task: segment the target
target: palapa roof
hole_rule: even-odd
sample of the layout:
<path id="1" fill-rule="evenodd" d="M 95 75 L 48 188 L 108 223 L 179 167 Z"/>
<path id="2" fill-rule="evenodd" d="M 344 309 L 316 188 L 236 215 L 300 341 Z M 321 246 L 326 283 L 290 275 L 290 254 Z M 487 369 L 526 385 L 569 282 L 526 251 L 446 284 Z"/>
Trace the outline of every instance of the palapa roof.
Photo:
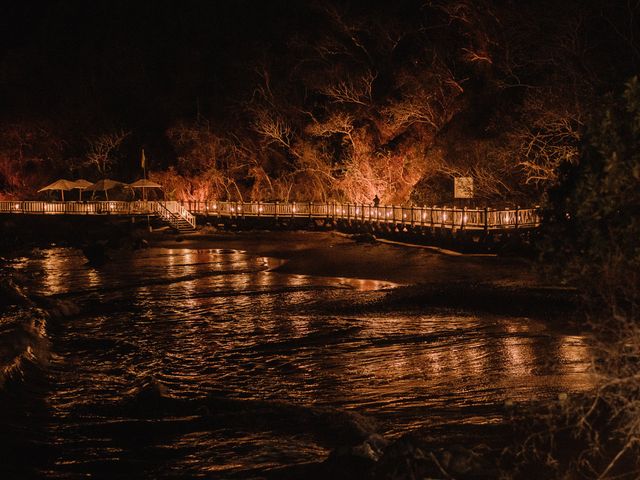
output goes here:
<path id="1" fill-rule="evenodd" d="M 141 179 L 129 184 L 130 187 L 135 188 L 163 188 L 162 185 L 147 179 Z"/>
<path id="2" fill-rule="evenodd" d="M 42 188 L 38 192 L 53 190 L 70 190 L 76 188 L 78 188 L 73 181 L 71 181 L 64 179 L 60 179 Z"/>
<path id="3" fill-rule="evenodd" d="M 81 189 L 85 189 L 90 186 L 93 185 L 93 182 L 88 181 L 84 179 L 79 179 L 72 182 L 76 185 L 75 186 L 74 188 Z"/>
<path id="4" fill-rule="evenodd" d="M 110 179 L 103 179 L 85 188 L 85 190 L 90 191 L 105 191 L 113 189 L 119 187 L 127 186 L 126 183 Z"/>

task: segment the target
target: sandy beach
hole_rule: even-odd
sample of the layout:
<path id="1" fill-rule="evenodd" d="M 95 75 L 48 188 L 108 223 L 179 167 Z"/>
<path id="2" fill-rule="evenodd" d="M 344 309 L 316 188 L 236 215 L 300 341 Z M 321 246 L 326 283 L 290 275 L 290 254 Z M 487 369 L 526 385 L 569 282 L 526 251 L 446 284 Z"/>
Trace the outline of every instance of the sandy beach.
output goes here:
<path id="1" fill-rule="evenodd" d="M 159 234 L 153 235 L 150 239 L 151 245 L 168 248 L 191 248 L 195 249 L 228 248 L 243 250 L 251 254 L 278 258 L 286 261 L 276 269 L 281 272 L 312 275 L 370 279 L 386 281 L 403 285 L 463 282 L 489 284 L 499 286 L 539 286 L 543 283 L 530 262 L 520 258 L 490 256 L 464 255 L 433 249 L 390 244 L 379 242 L 357 242 L 349 236 L 334 232 L 305 232 L 259 231 L 261 232 L 201 233 L 177 238 Z"/>

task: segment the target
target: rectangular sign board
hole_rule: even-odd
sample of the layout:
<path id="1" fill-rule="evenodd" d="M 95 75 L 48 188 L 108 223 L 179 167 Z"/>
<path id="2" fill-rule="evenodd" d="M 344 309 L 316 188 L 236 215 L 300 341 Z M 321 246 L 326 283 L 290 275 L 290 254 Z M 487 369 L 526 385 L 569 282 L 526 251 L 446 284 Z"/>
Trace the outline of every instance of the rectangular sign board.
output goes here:
<path id="1" fill-rule="evenodd" d="M 473 177 L 455 177 L 454 180 L 454 198 L 473 198 Z"/>

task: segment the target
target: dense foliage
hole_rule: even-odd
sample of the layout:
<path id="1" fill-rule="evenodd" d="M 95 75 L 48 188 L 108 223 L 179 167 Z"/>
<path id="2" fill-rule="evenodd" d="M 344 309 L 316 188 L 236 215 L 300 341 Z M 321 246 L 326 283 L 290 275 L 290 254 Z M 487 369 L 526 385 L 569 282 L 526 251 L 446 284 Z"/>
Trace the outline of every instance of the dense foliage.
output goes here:
<path id="1" fill-rule="evenodd" d="M 620 307 L 638 303 L 640 256 L 640 147 L 640 84 L 635 76 L 627 84 L 620 98 L 610 99 L 609 106 L 587 131 L 579 163 L 562 165 L 558 184 L 549 191 L 549 208 L 547 212 L 547 237 L 546 254 L 568 279 L 577 283 L 594 296 L 595 300 L 615 307 L 617 314 Z"/>
<path id="2" fill-rule="evenodd" d="M 584 478 L 637 478 L 640 468 L 640 425 L 638 421 L 640 409 L 640 373 L 638 360 L 640 356 L 640 223 L 640 83 L 635 76 L 626 84 L 623 94 L 608 98 L 606 107 L 593 121 L 584 136 L 584 143 L 578 163 L 562 165 L 557 185 L 550 189 L 543 238 L 543 256 L 554 269 L 583 294 L 584 308 L 580 315 L 591 331 L 594 345 L 594 369 L 599 377 L 598 388 L 592 396 L 565 401 L 561 412 L 547 415 L 548 424 L 563 424 L 561 431 L 543 425 L 537 440 L 541 443 L 529 442 L 538 450 L 525 452 L 538 463 L 541 457 L 566 459 L 562 462 L 547 463 L 566 476 Z M 556 434 L 571 433 L 573 456 L 567 459 Z"/>

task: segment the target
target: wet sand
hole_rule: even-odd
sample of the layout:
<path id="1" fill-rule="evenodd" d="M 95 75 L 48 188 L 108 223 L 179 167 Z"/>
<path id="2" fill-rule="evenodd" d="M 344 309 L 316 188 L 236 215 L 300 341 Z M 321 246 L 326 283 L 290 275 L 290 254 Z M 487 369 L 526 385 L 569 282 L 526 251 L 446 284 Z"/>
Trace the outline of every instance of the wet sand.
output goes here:
<path id="1" fill-rule="evenodd" d="M 195 234 L 177 238 L 159 234 L 153 235 L 150 239 L 151 245 L 168 248 L 192 248 L 196 249 L 227 248 L 245 250 L 252 254 L 267 256 L 287 260 L 275 270 L 282 272 L 309 275 L 371 279 L 391 282 L 403 285 L 451 283 L 491 284 L 497 286 L 510 286 L 529 287 L 545 285 L 531 262 L 520 258 L 452 254 L 436 249 L 422 248 L 376 242 L 372 243 L 357 242 L 349 236 L 334 232 L 260 232 Z"/>

